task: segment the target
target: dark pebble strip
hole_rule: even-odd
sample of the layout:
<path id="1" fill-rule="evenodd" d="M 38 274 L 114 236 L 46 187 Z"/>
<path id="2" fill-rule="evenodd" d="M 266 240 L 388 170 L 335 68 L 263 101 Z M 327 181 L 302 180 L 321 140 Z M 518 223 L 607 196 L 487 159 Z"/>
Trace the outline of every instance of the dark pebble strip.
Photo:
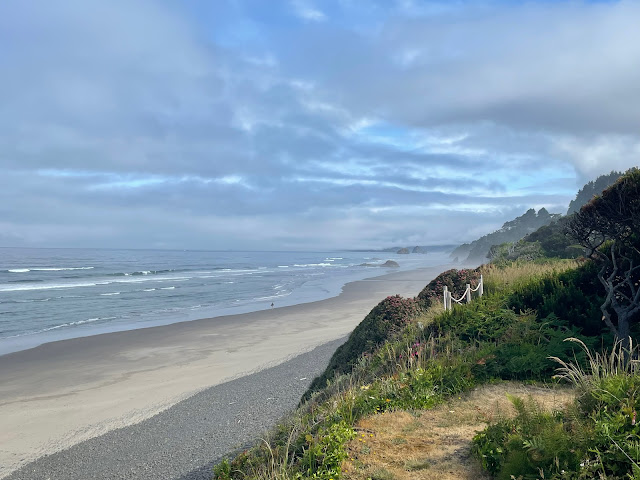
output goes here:
<path id="1" fill-rule="evenodd" d="M 11 474 L 5 480 L 112 480 L 116 479 L 165 480 L 211 480 L 212 467 L 224 457 L 257 442 L 265 433 L 294 408 L 314 377 L 322 373 L 337 347 L 347 339 L 343 338 L 323 345 L 276 366 L 207 389 L 140 423 L 112 431 L 57 453 L 40 458 Z"/>

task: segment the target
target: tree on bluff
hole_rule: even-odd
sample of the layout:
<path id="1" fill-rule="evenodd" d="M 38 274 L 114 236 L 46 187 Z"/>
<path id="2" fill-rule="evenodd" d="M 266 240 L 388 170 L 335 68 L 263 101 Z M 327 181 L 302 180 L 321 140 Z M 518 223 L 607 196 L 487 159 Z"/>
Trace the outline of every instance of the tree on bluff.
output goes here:
<path id="1" fill-rule="evenodd" d="M 606 295 L 605 300 L 601 307 L 604 322 L 628 350 L 630 346 L 631 324 L 640 320 L 640 170 L 634 167 L 601 194 L 583 206 L 567 226 L 568 233 L 575 238 L 579 244 L 587 249 L 587 255 L 601 266 L 597 276 L 605 289 Z"/>

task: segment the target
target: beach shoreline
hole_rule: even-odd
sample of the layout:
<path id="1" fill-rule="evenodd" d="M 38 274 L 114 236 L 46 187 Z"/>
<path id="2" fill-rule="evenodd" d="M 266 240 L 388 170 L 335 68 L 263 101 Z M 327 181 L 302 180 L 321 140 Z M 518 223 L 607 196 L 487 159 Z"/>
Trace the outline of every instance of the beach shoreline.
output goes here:
<path id="1" fill-rule="evenodd" d="M 138 423 L 207 388 L 281 363 L 295 356 L 349 334 L 376 304 L 388 295 L 414 296 L 448 265 L 431 267 L 387 274 L 346 284 L 338 296 L 318 301 L 273 309 L 51 342 L 31 349 L 0 356 L 0 417 L 3 423 L 0 433 L 0 479 L 27 463 L 115 429 Z"/>

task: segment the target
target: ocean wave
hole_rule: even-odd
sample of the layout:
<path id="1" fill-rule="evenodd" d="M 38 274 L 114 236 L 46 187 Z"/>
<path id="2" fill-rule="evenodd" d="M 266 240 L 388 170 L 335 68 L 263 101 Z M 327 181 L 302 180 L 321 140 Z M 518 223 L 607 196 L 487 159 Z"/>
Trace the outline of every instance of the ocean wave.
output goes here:
<path id="1" fill-rule="evenodd" d="M 169 287 L 165 287 L 159 288 L 162 290 L 172 290 L 176 288 L 175 286 L 171 286 Z"/>
<path id="2" fill-rule="evenodd" d="M 9 302 L 11 303 L 36 303 L 47 302 L 53 299 L 51 298 L 45 298 L 43 299 L 38 299 L 18 300 L 13 300 Z"/>
<path id="3" fill-rule="evenodd" d="M 261 297 L 256 297 L 252 299 L 255 301 L 259 301 L 270 300 L 284 297 L 288 296 L 292 293 L 290 292 L 285 292 L 278 294 L 269 296 Z"/>
<path id="4" fill-rule="evenodd" d="M 313 263 L 311 264 L 294 264 L 294 267 L 314 267 L 319 266 L 324 267 L 328 267 L 335 266 L 330 263 Z"/>
<path id="5" fill-rule="evenodd" d="M 109 293 L 105 293 L 99 294 L 102 296 L 108 296 L 119 295 L 123 292 L 111 292 Z"/>
<path id="6" fill-rule="evenodd" d="M 187 281 L 192 277 L 143 277 L 135 278 L 127 277 L 129 278 L 115 279 L 103 281 L 64 283 L 56 284 L 39 282 L 39 285 L 11 284 L 0 284 L 0 292 L 23 291 L 39 290 L 62 289 L 67 289 L 89 287 L 128 283 L 141 283 L 151 281 L 161 282 L 164 281 Z"/>
<path id="7" fill-rule="evenodd" d="M 103 320 L 111 320 L 119 317 L 111 316 L 109 317 L 100 317 L 92 318 L 70 322 L 65 323 L 34 331 L 26 332 L 15 335 L 4 337 L 0 337 L 0 339 L 4 339 L 15 338 L 49 332 L 50 331 L 59 330 L 57 329 L 72 327 Z"/>
<path id="8" fill-rule="evenodd" d="M 66 284 L 32 285 L 24 285 L 20 286 L 16 285 L 0 285 L 0 291 L 6 292 L 17 291 L 47 290 L 54 289 L 74 288 L 85 287 L 90 287 L 98 285 L 98 283 L 92 283 L 82 283 Z"/>
<path id="9" fill-rule="evenodd" d="M 156 275 L 170 273 L 177 271 L 173 269 L 163 269 L 161 270 L 144 270 L 129 272 L 118 272 L 107 274 L 107 276 L 139 276 Z"/>
<path id="10" fill-rule="evenodd" d="M 22 268 L 10 269 L 6 272 L 13 273 L 25 273 L 33 271 L 37 271 L 41 272 L 46 271 L 59 271 L 82 270 L 89 270 L 95 268 L 92 266 L 85 267 L 36 267 Z"/>

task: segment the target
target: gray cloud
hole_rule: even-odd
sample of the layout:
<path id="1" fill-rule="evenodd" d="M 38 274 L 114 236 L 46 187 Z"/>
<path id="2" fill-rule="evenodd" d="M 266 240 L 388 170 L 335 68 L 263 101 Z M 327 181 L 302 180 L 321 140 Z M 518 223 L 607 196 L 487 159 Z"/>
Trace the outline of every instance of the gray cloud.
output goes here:
<path id="1" fill-rule="evenodd" d="M 635 24 L 640 8 L 634 1 L 602 4 L 552 3 L 517 5 L 416 2 L 303 2 L 257 2 L 253 0 L 208 3 L 196 0 L 173 5 L 152 1 L 67 0 L 58 2 L 8 0 L 0 4 L 0 42 L 8 46 L 0 57 L 0 162 L 4 173 L 0 181 L 0 245 L 16 245 L 227 248 L 322 248 L 464 241 L 482 234 L 534 205 L 562 211 L 584 179 L 614 168 L 623 169 L 638 163 L 640 148 L 638 101 L 640 39 Z"/>

